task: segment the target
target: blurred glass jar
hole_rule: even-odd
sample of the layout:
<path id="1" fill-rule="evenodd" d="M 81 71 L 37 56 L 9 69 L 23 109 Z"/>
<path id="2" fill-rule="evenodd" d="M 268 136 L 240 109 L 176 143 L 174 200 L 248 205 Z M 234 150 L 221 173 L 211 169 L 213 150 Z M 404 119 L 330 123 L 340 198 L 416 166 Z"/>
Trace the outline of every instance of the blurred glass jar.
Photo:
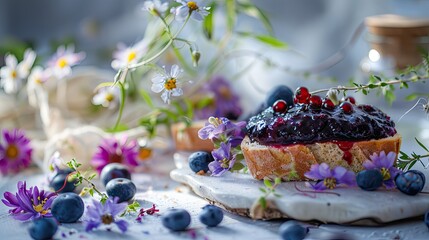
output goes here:
<path id="1" fill-rule="evenodd" d="M 409 66 L 413 66 L 422 62 L 422 52 L 428 52 L 429 48 L 429 19 L 420 19 L 394 15 L 378 15 L 365 18 L 365 24 L 368 31 L 367 38 L 370 48 L 367 55 L 360 61 L 360 72 L 359 77 L 362 84 L 368 82 L 369 76 L 373 74 L 385 77 L 392 77 L 397 75 L 398 71 L 406 69 Z M 416 91 L 421 90 L 421 86 L 416 86 L 410 85 L 410 90 L 398 92 L 397 97 L 398 100 L 403 100 L 406 95 Z M 366 98 L 366 102 L 370 101 L 374 104 L 374 97 Z M 407 105 L 402 101 L 395 106 Z M 376 98 L 382 100 L 381 95 Z M 380 104 L 384 101 L 375 101 Z"/>

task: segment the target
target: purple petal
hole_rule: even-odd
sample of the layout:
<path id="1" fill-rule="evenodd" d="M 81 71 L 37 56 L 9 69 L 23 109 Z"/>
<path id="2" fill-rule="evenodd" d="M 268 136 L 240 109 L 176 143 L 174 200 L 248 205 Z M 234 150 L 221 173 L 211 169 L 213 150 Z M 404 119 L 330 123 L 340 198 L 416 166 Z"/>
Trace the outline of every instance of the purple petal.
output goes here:
<path id="1" fill-rule="evenodd" d="M 321 163 L 318 170 L 319 170 L 319 173 L 322 177 L 322 179 L 332 177 L 332 172 L 328 164 L 324 163 Z"/>
<path id="2" fill-rule="evenodd" d="M 303 175 L 306 177 L 310 179 L 319 180 L 317 179 L 322 179 L 324 178 L 320 175 L 319 170 L 319 164 L 313 164 L 310 169 L 311 170 L 307 172 Z"/>
<path id="3" fill-rule="evenodd" d="M 90 231 L 91 231 L 96 228 L 102 223 L 98 221 L 89 220 L 91 221 L 88 221 L 86 222 L 85 231 L 89 232 Z"/>
<path id="4" fill-rule="evenodd" d="M 366 160 L 365 161 L 363 164 L 363 165 L 366 170 L 375 169 L 376 167 L 372 161 Z"/>
<path id="5" fill-rule="evenodd" d="M 199 130 L 198 133 L 199 138 L 204 140 L 209 138 L 210 132 L 212 132 L 214 130 L 214 126 L 211 124 L 207 124 L 207 125 Z"/>
<path id="6" fill-rule="evenodd" d="M 127 231 L 128 226 L 128 222 L 124 220 L 118 220 L 120 221 L 116 221 L 114 222 L 117 226 L 123 233 Z"/>
<path id="7" fill-rule="evenodd" d="M 393 180 L 391 179 L 384 181 L 383 183 L 387 189 L 391 189 L 395 188 L 395 184 Z"/>
<path id="8" fill-rule="evenodd" d="M 327 189 L 325 185 L 324 184 L 323 180 L 322 180 L 320 181 L 319 181 L 315 184 L 308 183 L 308 186 L 309 184 L 312 189 L 313 187 L 313 189 L 318 191 L 325 190 Z"/>
<path id="9" fill-rule="evenodd" d="M 10 192 L 5 192 L 4 194 L 4 198 L 6 199 L 2 199 L 2 201 L 6 206 L 13 207 L 19 207 L 18 201 L 15 195 Z"/>
<path id="10" fill-rule="evenodd" d="M 26 221 L 31 219 L 32 217 L 33 219 L 34 213 L 28 212 L 26 213 L 25 213 L 13 215 L 13 218 L 20 221 Z"/>

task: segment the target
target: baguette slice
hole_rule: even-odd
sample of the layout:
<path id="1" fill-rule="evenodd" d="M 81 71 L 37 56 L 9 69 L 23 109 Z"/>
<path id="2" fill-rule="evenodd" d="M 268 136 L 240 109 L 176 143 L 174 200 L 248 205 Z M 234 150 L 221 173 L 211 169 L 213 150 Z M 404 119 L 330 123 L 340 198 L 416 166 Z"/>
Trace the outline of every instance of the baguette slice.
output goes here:
<path id="1" fill-rule="evenodd" d="M 342 166 L 355 172 L 358 172 L 364 169 L 363 162 L 368 159 L 370 155 L 384 151 L 387 153 L 393 151 L 398 155 L 401 142 L 401 136 L 397 134 L 393 136 L 377 140 L 359 141 L 353 142 L 353 146 L 348 151 L 351 155 L 351 164 L 344 160 L 344 152 L 336 143 L 330 142 L 307 144 L 299 144 L 280 146 L 274 146 L 262 145 L 256 142 L 251 142 L 247 135 L 242 142 L 241 147 L 249 170 L 254 178 L 260 180 L 265 178 L 272 179 L 279 177 L 284 181 L 301 180 L 305 180 L 304 173 L 310 170 L 311 164 L 321 163 L 325 162 L 331 167 Z"/>

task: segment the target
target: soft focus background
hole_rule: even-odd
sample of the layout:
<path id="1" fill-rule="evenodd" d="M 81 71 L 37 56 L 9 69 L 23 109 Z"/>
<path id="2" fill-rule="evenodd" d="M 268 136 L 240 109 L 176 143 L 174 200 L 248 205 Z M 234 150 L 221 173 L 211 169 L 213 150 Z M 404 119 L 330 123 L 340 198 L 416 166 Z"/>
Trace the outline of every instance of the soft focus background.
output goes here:
<path id="1" fill-rule="evenodd" d="M 66 42 L 74 42 L 77 50 L 87 52 L 87 57 L 82 65 L 91 65 L 114 73 L 110 66 L 111 55 L 118 42 L 129 44 L 135 43 L 143 37 L 149 14 L 140 10 L 144 1 L 134 0 L 94 0 L 90 1 L 82 0 L 69 1 L 65 0 L 42 0 L 36 1 L 14 0 L 0 0 L 0 44 L 2 51 L 13 42 L 20 41 L 28 43 L 43 57 L 47 58 L 52 52 L 53 46 Z M 321 1 L 301 0 L 286 1 L 280 0 L 254 1 L 259 7 L 265 10 L 273 23 L 275 36 L 289 44 L 289 50 L 281 51 L 267 47 L 247 39 L 242 40 L 237 48 L 250 49 L 264 53 L 277 63 L 296 69 L 306 69 L 317 64 L 335 53 L 349 41 L 359 25 L 364 21 L 365 17 L 380 14 L 397 14 L 414 17 L 429 17 L 429 1 L 419 0 L 382 0 L 378 1 L 366 0 L 359 1 L 325 0 Z M 311 90 L 343 84 L 347 84 L 350 78 L 354 78 L 357 82 L 367 82 L 361 71 L 360 64 L 367 57 L 370 46 L 366 39 L 366 29 L 349 48 L 344 59 L 336 65 L 321 72 L 318 78 L 304 80 L 302 77 L 269 67 L 258 61 L 238 79 L 232 83 L 236 89 L 240 89 L 241 101 L 246 114 L 252 112 L 263 100 L 270 89 L 279 84 L 285 84 L 294 89 L 305 84 Z M 398 93 L 399 99 L 391 107 L 378 99 L 358 97 L 359 101 L 379 104 L 396 119 L 415 103 L 401 101 L 408 93 Z M 205 56 L 212 56 L 211 48 L 205 46 L 198 32 L 194 32 L 192 27 L 187 26 L 183 34 L 193 37 L 199 46 L 202 54 L 201 66 L 205 64 Z M 241 17 L 237 29 L 245 31 L 264 32 L 263 26 L 254 19 Z M 247 61 L 254 61 L 239 59 L 222 69 L 221 73 L 231 77 L 237 69 Z M 424 125 L 427 121 L 425 114 L 417 109 L 404 119 L 410 120 L 415 118 Z M 323 81 L 322 77 L 335 78 L 339 82 Z M 411 87 L 411 91 L 429 87 L 421 85 Z M 218 17 L 217 22 L 224 22 L 224 18 Z"/>

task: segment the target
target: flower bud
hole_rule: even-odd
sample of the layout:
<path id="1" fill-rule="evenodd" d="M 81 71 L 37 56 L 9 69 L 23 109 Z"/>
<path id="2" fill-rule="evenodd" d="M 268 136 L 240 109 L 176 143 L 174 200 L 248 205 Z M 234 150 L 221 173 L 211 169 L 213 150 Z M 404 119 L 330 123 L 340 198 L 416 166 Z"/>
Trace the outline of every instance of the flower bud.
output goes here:
<path id="1" fill-rule="evenodd" d="M 336 106 L 339 102 L 337 96 L 339 93 L 340 92 L 336 89 L 331 88 L 327 93 L 326 95 Z"/>
<path id="2" fill-rule="evenodd" d="M 198 66 L 198 63 L 201 55 L 199 51 L 192 51 L 192 56 L 193 66 L 196 67 Z"/>

